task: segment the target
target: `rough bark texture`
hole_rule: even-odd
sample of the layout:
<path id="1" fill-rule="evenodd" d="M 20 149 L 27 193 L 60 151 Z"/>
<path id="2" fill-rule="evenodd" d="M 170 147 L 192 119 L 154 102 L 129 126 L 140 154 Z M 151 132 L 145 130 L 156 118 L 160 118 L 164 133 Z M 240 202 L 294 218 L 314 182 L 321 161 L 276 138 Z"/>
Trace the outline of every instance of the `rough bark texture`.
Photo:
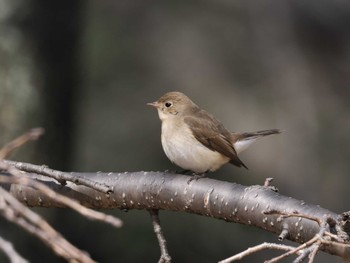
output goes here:
<path id="1" fill-rule="evenodd" d="M 45 182 L 55 190 L 63 194 L 78 200 L 83 204 L 89 207 L 96 208 L 143 209 L 159 209 L 188 212 L 258 227 L 280 235 L 283 229 L 288 229 L 287 239 L 300 243 L 304 242 L 312 238 L 320 231 L 320 227 L 316 221 L 296 216 L 285 218 L 277 213 L 296 214 L 301 214 L 306 217 L 314 218 L 323 221 L 327 218 L 330 226 L 330 232 L 342 237 L 345 241 L 349 239 L 349 233 L 339 228 L 341 216 L 327 209 L 285 196 L 274 191 L 269 187 L 255 185 L 249 187 L 237 184 L 205 178 L 194 180 L 188 183 L 189 177 L 182 175 L 157 172 L 136 172 L 132 173 L 71 173 L 80 177 L 84 177 L 113 186 L 113 193 L 109 194 L 100 193 L 85 186 L 78 186 L 68 182 L 67 186 L 61 186 L 52 179 L 32 174 L 30 175 Z M 17 185 L 11 185 L 10 191 L 17 198 L 29 206 L 54 207 L 63 207 L 35 190 Z M 338 249 L 323 247 L 327 252 L 340 255 Z M 349 249 L 345 247 L 345 254 L 350 255 Z M 275 214 L 265 214 L 272 211 L 279 211 Z"/>

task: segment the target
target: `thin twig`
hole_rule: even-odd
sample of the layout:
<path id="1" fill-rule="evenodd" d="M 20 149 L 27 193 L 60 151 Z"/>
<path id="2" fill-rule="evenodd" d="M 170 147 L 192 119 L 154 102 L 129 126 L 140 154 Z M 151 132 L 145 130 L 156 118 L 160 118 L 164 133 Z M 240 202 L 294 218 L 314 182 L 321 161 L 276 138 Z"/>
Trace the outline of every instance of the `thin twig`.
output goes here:
<path id="1" fill-rule="evenodd" d="M 90 180 L 86 178 L 80 177 L 76 175 L 72 175 L 69 173 L 51 169 L 44 165 L 34 165 L 29 163 L 17 162 L 7 160 L 3 160 L 8 164 L 13 166 L 22 171 L 39 174 L 55 179 L 64 186 L 67 180 L 77 185 L 83 185 L 93 189 L 100 192 L 108 194 L 113 193 L 113 188 L 105 184 L 96 182 L 97 181 Z"/>
<path id="2" fill-rule="evenodd" d="M 333 239 L 338 242 L 343 243 L 344 242 L 341 238 L 336 235 L 329 232 L 325 232 L 325 235 L 331 238 L 332 239 Z"/>
<path id="3" fill-rule="evenodd" d="M 38 237 L 47 245 L 52 248 L 55 253 L 70 262 L 75 262 L 94 263 L 95 261 L 91 259 L 88 255 L 77 248 L 70 243 L 65 239 L 43 219 L 43 218 L 26 207 L 0 186 L 0 211 L 6 219 L 19 225 L 26 230 L 34 235 Z"/>
<path id="4" fill-rule="evenodd" d="M 65 184 L 66 181 L 70 181 L 78 185 L 84 185 L 91 188 L 104 193 L 108 194 L 113 192 L 112 188 L 104 184 L 98 183 L 85 178 L 81 178 L 77 176 L 72 176 L 71 174 L 51 169 L 44 165 L 40 166 L 27 163 L 17 162 L 7 160 L 3 160 L 7 163 L 14 166 L 18 169 L 23 171 L 35 173 L 50 177 L 55 179 L 62 184 Z M 14 150 L 21 146 L 30 140 L 37 140 L 40 136 L 44 134 L 44 128 L 34 128 L 13 140 L 2 148 L 0 151 L 0 160 L 5 158 L 7 156 Z"/>
<path id="5" fill-rule="evenodd" d="M 30 186 L 40 191 L 50 198 L 73 209 L 79 213 L 85 216 L 90 219 L 102 221 L 111 225 L 118 228 L 122 226 L 122 221 L 114 216 L 105 214 L 88 208 L 80 204 L 76 201 L 63 195 L 57 193 L 51 189 L 47 186 L 39 182 L 40 181 L 33 180 L 28 177 L 23 176 L 20 171 L 15 168 L 15 167 L 1 161 L 0 162 L 0 169 L 7 170 L 10 174 L 14 175 L 13 177 L 9 176 L 0 176 L 0 182 L 12 183 Z"/>
<path id="6" fill-rule="evenodd" d="M 278 235 L 278 240 L 281 241 L 283 241 L 289 234 L 289 228 L 288 224 L 284 223 L 282 226 L 282 230 L 279 236 Z"/>
<path id="7" fill-rule="evenodd" d="M 159 263 L 169 263 L 171 262 L 171 258 L 168 252 L 167 247 L 166 240 L 162 232 L 159 216 L 158 210 L 149 210 L 150 215 L 151 215 L 153 226 L 154 231 L 157 237 L 160 248 L 161 254 L 160 258 L 158 262 Z"/>
<path id="8" fill-rule="evenodd" d="M 326 231 L 328 225 L 326 220 L 314 220 L 317 222 L 322 221 L 320 224 L 320 231 L 311 239 L 303 244 L 292 250 L 281 255 L 270 260 L 266 261 L 266 263 L 271 263 L 276 262 L 284 258 L 293 254 L 294 254 L 302 249 L 310 247 L 314 244 L 320 241 L 322 241 L 322 239 Z M 307 255 L 312 251 L 305 251 L 305 255 Z M 301 257 L 303 256 L 302 254 Z"/>
<path id="9" fill-rule="evenodd" d="M 273 249 L 278 250 L 289 251 L 294 249 L 294 247 L 280 244 L 268 243 L 264 242 L 264 243 L 258 245 L 247 249 L 233 256 L 218 262 L 219 263 L 228 263 L 239 260 L 243 259 L 243 258 L 266 249 Z"/>
<path id="10" fill-rule="evenodd" d="M 21 256 L 14 248 L 11 242 L 8 241 L 4 239 L 0 236 L 0 249 L 6 254 L 9 259 L 11 263 L 28 263 L 28 261 Z"/>
<path id="11" fill-rule="evenodd" d="M 266 178 L 263 186 L 267 187 L 271 186 L 271 182 L 275 179 L 271 177 L 270 178 Z"/>
<path id="12" fill-rule="evenodd" d="M 316 217 L 308 216 L 310 215 L 303 214 L 296 212 L 291 213 L 279 211 L 277 210 L 269 210 L 262 212 L 267 215 L 281 215 L 282 218 L 294 217 L 298 217 L 308 219 L 316 222 L 320 225 L 322 224 L 322 220 Z"/>
<path id="13" fill-rule="evenodd" d="M 312 252 L 311 248 L 313 245 L 312 246 L 304 249 L 299 252 L 301 252 L 299 256 L 294 260 L 293 259 L 293 263 L 300 263 L 304 261 L 310 254 L 311 250 Z"/>
<path id="14" fill-rule="evenodd" d="M 318 236 L 315 236 L 307 242 L 279 256 L 266 261 L 264 262 L 267 263 L 272 263 L 277 262 L 282 259 L 286 257 L 296 253 L 301 250 L 309 246 L 314 243 L 318 240 Z"/>
<path id="15" fill-rule="evenodd" d="M 314 245 L 314 246 L 309 256 L 309 263 L 313 263 L 316 255 L 319 250 L 321 243 L 322 243 L 321 240 L 318 240 Z"/>
<path id="16" fill-rule="evenodd" d="M 40 136 L 44 134 L 44 129 L 42 128 L 34 128 L 13 140 L 0 149 L 0 159 L 4 159 L 5 158 L 16 149 L 21 146 L 27 142 L 31 140 L 37 140 Z"/>
<path id="17" fill-rule="evenodd" d="M 290 213 L 273 210 L 268 211 L 263 212 L 269 215 L 273 214 L 277 214 L 282 216 L 282 218 L 294 217 L 298 217 L 308 219 L 317 222 L 320 227 L 319 233 L 313 238 L 307 242 L 300 246 L 295 249 L 299 250 L 308 247 L 294 262 L 301 262 L 309 255 L 309 263 L 314 262 L 315 257 L 320 247 L 325 241 L 323 236 L 328 236 L 328 238 L 332 238 L 338 241 L 339 239 L 337 236 L 329 232 L 330 224 L 335 220 L 329 216 L 325 215 L 323 219 L 318 218 L 296 212 Z M 281 259 L 294 253 L 294 250 L 281 255 L 281 256 L 274 258 L 266 262 L 276 262 Z"/>

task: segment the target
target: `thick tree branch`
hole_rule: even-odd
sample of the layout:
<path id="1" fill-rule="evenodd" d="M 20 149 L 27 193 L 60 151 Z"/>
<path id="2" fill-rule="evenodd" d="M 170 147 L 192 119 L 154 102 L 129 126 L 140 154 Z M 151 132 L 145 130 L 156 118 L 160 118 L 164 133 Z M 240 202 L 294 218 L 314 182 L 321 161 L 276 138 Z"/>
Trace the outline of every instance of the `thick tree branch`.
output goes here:
<path id="1" fill-rule="evenodd" d="M 54 180 L 33 174 L 29 176 L 43 181 L 55 191 L 77 200 L 88 207 L 97 208 L 144 209 L 150 210 L 159 209 L 188 212 L 258 227 L 277 234 L 295 242 L 304 243 L 312 239 L 319 233 L 321 228 L 316 219 L 320 222 L 326 218 L 329 226 L 329 235 L 335 235 L 337 239 L 337 246 L 321 244 L 320 249 L 330 253 L 345 257 L 350 255 L 349 236 L 349 222 L 347 214 L 339 215 L 327 209 L 285 196 L 274 191 L 269 187 L 255 185 L 247 187 L 238 184 L 219 181 L 207 178 L 202 178 L 187 184 L 189 176 L 157 172 L 136 172 L 134 173 L 72 173 L 72 175 L 109 185 L 114 189 L 114 193 L 104 194 L 83 186 L 76 185 L 70 182 L 65 186 L 60 185 Z M 30 206 L 62 207 L 62 204 L 57 203 L 34 189 L 16 185 L 12 185 L 10 191 L 15 197 Z M 277 210 L 281 213 L 271 213 Z M 284 216 L 290 214 L 295 216 Z"/>

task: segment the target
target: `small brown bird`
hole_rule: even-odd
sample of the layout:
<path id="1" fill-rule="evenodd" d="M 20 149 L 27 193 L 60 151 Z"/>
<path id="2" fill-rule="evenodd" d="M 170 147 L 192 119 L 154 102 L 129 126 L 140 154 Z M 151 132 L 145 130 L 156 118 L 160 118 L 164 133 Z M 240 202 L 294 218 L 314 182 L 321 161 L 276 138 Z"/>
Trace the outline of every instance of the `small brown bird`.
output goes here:
<path id="1" fill-rule="evenodd" d="M 168 92 L 155 102 L 146 104 L 155 107 L 158 111 L 159 117 L 162 123 L 161 134 L 161 140 L 164 151 L 167 156 L 173 163 L 186 170 L 190 170 L 198 174 L 204 173 L 217 170 L 223 165 L 229 162 L 239 167 L 248 167 L 239 159 L 238 154 L 244 150 L 257 139 L 264 136 L 281 133 L 279 129 L 264 130 L 255 132 L 237 133 L 231 133 L 213 116 L 200 108 L 189 98 L 185 94 L 175 91 L 173 92 Z"/>

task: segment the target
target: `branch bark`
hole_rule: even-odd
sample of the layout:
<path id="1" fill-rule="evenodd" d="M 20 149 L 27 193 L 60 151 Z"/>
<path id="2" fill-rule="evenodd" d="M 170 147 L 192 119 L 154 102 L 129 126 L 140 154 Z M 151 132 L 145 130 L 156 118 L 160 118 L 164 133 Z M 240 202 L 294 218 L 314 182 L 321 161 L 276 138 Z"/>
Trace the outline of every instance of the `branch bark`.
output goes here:
<path id="1" fill-rule="evenodd" d="M 345 258 L 350 256 L 349 237 L 349 218 L 347 214 L 340 215 L 322 207 L 282 195 L 274 191 L 269 187 L 256 185 L 252 186 L 247 186 L 205 178 L 191 181 L 188 185 L 188 176 L 161 172 L 127 172 L 125 173 L 71 173 L 71 175 L 109 185 L 114 189 L 113 193 L 105 194 L 81 185 L 76 185 L 70 182 L 63 186 L 53 179 L 34 174 L 27 174 L 31 177 L 44 182 L 55 191 L 77 200 L 85 206 L 100 209 L 105 208 L 134 209 L 182 211 L 253 226 L 261 228 L 279 235 L 283 232 L 283 236 L 288 239 L 300 243 L 305 243 L 319 233 L 321 227 L 317 222 L 317 218 L 321 223 L 326 218 L 329 225 L 329 231 L 346 245 L 342 246 L 322 245 L 320 249 Z M 30 206 L 53 207 L 63 207 L 63 205 L 52 200 L 34 189 L 18 185 L 11 185 L 10 191 L 16 198 Z M 288 214 L 295 215 L 287 217 L 282 215 Z"/>
<path id="2" fill-rule="evenodd" d="M 171 263 L 171 258 L 168 252 L 166 239 L 165 238 L 163 234 L 163 232 L 161 228 L 158 210 L 149 210 L 151 217 L 154 230 L 155 233 L 160 247 L 161 255 L 159 260 L 158 263 Z"/>

